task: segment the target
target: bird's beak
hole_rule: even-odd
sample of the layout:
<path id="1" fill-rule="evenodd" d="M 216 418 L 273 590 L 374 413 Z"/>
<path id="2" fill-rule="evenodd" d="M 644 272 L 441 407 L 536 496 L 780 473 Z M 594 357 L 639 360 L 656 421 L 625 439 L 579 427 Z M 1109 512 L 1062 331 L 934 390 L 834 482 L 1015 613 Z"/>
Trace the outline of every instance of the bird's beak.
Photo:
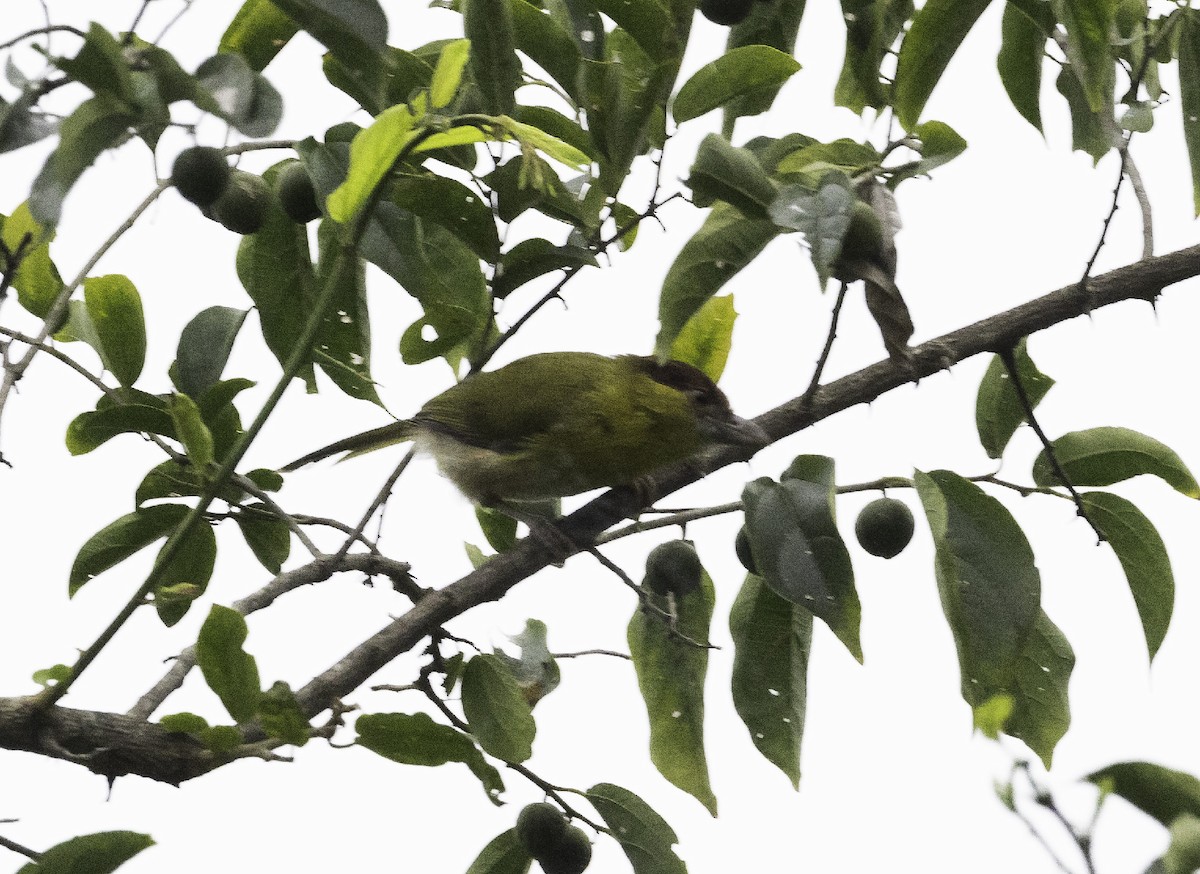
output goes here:
<path id="1" fill-rule="evenodd" d="M 763 428 L 754 422 L 732 414 L 729 419 L 710 422 L 710 436 L 715 442 L 734 445 L 756 446 L 761 447 L 770 443 L 770 438 Z"/>

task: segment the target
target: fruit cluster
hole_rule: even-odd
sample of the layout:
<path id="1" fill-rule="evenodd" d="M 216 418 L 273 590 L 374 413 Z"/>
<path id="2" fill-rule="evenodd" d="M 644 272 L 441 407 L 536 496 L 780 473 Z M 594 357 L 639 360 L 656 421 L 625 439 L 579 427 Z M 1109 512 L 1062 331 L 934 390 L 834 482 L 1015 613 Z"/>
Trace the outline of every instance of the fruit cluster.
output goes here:
<path id="1" fill-rule="evenodd" d="M 518 816 L 515 828 L 517 839 L 526 852 L 540 864 L 544 874 L 581 874 L 589 865 L 592 853 L 591 844 L 585 832 L 580 828 L 569 825 L 566 818 L 559 809 L 550 803 L 540 802 L 525 806 Z"/>
<path id="2" fill-rule="evenodd" d="M 230 167 L 221 151 L 212 147 L 197 146 L 185 150 L 178 155 L 172 167 L 171 182 L 183 197 L 200 208 L 204 214 L 233 232 L 244 235 L 257 232 L 265 223 L 273 196 L 277 196 L 283 210 L 295 223 L 304 224 L 321 215 L 312 180 L 302 164 L 298 161 L 288 164 L 277 176 L 275 193 L 261 176 Z"/>

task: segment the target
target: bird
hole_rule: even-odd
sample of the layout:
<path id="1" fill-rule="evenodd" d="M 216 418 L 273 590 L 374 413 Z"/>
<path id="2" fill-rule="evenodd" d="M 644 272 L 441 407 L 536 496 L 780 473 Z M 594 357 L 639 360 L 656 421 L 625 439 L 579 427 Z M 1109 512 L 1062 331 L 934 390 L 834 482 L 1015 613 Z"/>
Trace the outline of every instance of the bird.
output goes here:
<path id="1" fill-rule="evenodd" d="M 302 456 L 281 469 L 287 472 L 345 451 L 348 457 L 410 440 L 435 459 L 442 474 L 473 502 L 486 506 L 560 498 L 600 488 L 630 485 L 657 468 L 686 459 L 708 445 L 765 446 L 770 438 L 759 425 L 734 414 L 724 393 L 701 370 L 685 362 L 633 355 L 610 357 L 592 353 L 563 351 L 528 355 L 497 369 L 473 374 L 425 403 L 413 417 L 347 437 Z"/>

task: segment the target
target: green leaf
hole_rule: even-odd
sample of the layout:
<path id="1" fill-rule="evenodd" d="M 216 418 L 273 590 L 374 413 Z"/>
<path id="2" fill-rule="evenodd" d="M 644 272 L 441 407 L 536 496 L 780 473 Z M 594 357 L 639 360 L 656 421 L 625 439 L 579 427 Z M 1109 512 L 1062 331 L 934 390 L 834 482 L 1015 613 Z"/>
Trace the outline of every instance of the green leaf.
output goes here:
<path id="1" fill-rule="evenodd" d="M 700 68 L 680 89 L 673 101 L 671 111 L 676 124 L 681 124 L 724 106 L 734 99 L 768 88 L 778 89 L 802 66 L 790 55 L 765 45 L 747 45 L 730 49 L 722 56 Z"/>
<path id="2" fill-rule="evenodd" d="M 217 553 L 217 544 L 214 530 L 210 525 L 202 523 L 192 529 L 176 550 L 171 560 L 163 567 L 154 590 L 154 604 L 161 621 L 168 627 L 172 626 L 185 616 L 194 601 L 204 594 L 213 572 Z"/>
<path id="3" fill-rule="evenodd" d="M 245 0 L 223 34 L 218 47 L 219 52 L 240 54 L 254 71 L 261 72 L 298 31 L 299 27 L 292 19 L 270 0 Z"/>
<path id="4" fill-rule="evenodd" d="M 288 744 L 299 747 L 305 745 L 310 738 L 310 726 L 299 706 L 291 689 L 286 682 L 276 681 L 269 689 L 264 692 L 259 703 L 258 712 L 263 729 L 270 737 L 277 738 Z"/>
<path id="5" fill-rule="evenodd" d="M 660 616 L 651 614 L 638 606 L 628 624 L 627 642 L 649 718 L 651 760 L 666 779 L 698 800 L 715 817 L 717 813 L 717 801 L 711 789 L 704 747 L 704 685 L 708 662 L 708 649 L 680 639 Z M 707 644 L 715 596 L 712 580 L 703 572 L 699 587 L 682 596 L 645 593 L 650 603 L 675 616 L 674 631 L 699 644 Z"/>
<path id="6" fill-rule="evenodd" d="M 1040 27 L 1013 4 L 1006 4 L 1003 12 L 1001 46 L 997 59 L 997 66 L 1001 81 L 1014 108 L 1041 133 L 1040 92 L 1047 37 Z"/>
<path id="7" fill-rule="evenodd" d="M 72 597 L 86 583 L 104 571 L 118 564 L 155 541 L 170 534 L 188 514 L 190 508 L 177 504 L 163 504 L 143 508 L 119 518 L 89 538 L 77 553 L 69 575 L 69 593 Z"/>
<path id="8" fill-rule="evenodd" d="M 801 232 L 805 238 L 821 289 L 825 287 L 837 267 L 842 250 L 843 241 L 850 226 L 857 197 L 850 185 L 849 179 L 839 172 L 829 172 L 815 192 L 805 185 L 791 184 L 783 186 L 770 206 L 769 213 L 773 222 L 778 227 Z"/>
<path id="9" fill-rule="evenodd" d="M 1154 526 L 1135 505 L 1120 496 L 1106 492 L 1088 492 L 1081 496 L 1088 520 L 1098 528 L 1120 562 L 1130 588 L 1141 621 L 1150 659 L 1154 658 L 1168 630 L 1174 607 L 1175 586 L 1171 563 L 1162 539 Z"/>
<path id="10" fill-rule="evenodd" d="M 493 284 L 493 295 L 498 299 L 502 299 L 519 287 L 543 275 L 559 270 L 571 269 L 576 270 L 584 266 L 599 266 L 592 251 L 582 247 L 570 245 L 558 246 L 543 238 L 533 237 L 522 241 L 502 255 Z"/>
<path id="11" fill-rule="evenodd" d="M 1184 463 L 1173 450 L 1153 438 L 1133 430 L 1115 427 L 1098 427 L 1082 431 L 1070 432 L 1050 443 L 1054 454 L 1070 482 L 1077 486 L 1105 486 L 1145 474 L 1157 476 L 1186 496 L 1200 500 L 1200 487 Z M 1044 450 L 1035 459 L 1032 473 L 1035 483 L 1040 486 L 1056 486 L 1060 483 Z"/>
<path id="12" fill-rule="evenodd" d="M 59 663 L 49 668 L 36 670 L 31 676 L 32 680 L 45 688 L 50 688 L 70 678 L 72 671 L 69 666 Z"/>
<path id="13" fill-rule="evenodd" d="M 600 783 L 591 787 L 586 794 L 588 801 L 594 806 L 629 859 L 635 874 L 686 874 L 687 868 L 671 848 L 678 843 L 677 835 L 663 818 L 639 797 L 628 790 L 610 783 Z"/>
<path id="14" fill-rule="evenodd" d="M 65 442 L 69 452 L 74 456 L 89 453 L 119 433 L 153 433 L 172 438 L 176 437 L 173 423 L 169 413 L 161 407 L 153 407 L 137 404 L 128 404 L 80 414 L 68 426 Z"/>
<path id="15" fill-rule="evenodd" d="M 240 54 L 218 54 L 207 59 L 197 68 L 195 79 L 198 87 L 192 96 L 198 106 L 227 121 L 248 137 L 266 137 L 274 132 L 282 117 L 282 99 L 278 91 L 263 77 L 250 68 L 246 60 Z"/>
<path id="16" fill-rule="evenodd" d="M 475 505 L 475 514 L 481 530 L 488 542 L 496 552 L 504 552 L 512 548 L 516 543 L 517 520 L 494 508 Z"/>
<path id="17" fill-rule="evenodd" d="M 17 874 L 108 874 L 156 842 L 150 836 L 130 831 L 110 831 L 79 836 L 58 844 L 41 852 L 37 860 L 21 867 Z"/>
<path id="18" fill-rule="evenodd" d="M 639 3 L 629 3 L 624 0 L 593 0 L 594 7 L 615 22 L 621 30 L 629 35 L 649 58 L 656 62 L 661 62 L 673 57 L 677 59 L 682 49 L 676 34 L 669 5 L 661 0 L 645 0 Z"/>
<path id="19" fill-rule="evenodd" d="M 1016 665 L 1013 691 L 1014 709 L 1004 729 L 1007 733 L 1022 740 L 1039 756 L 1046 768 L 1050 769 L 1054 748 L 1070 726 L 1068 685 L 1075 661 L 1074 653 L 1067 639 L 1043 611 L 1039 612 Z"/>
<path id="20" fill-rule="evenodd" d="M 730 611 L 729 626 L 735 649 L 732 673 L 732 690 L 734 705 L 754 744 L 768 761 L 780 768 L 797 789 L 800 777 L 800 748 L 805 724 L 807 669 L 812 640 L 812 613 L 780 597 L 757 576 L 748 573 Z"/>
<path id="21" fill-rule="evenodd" d="M 517 838 L 515 829 L 508 829 L 490 841 L 475 859 L 465 874 L 526 874 L 531 866 L 532 860 Z"/>
<path id="22" fill-rule="evenodd" d="M 474 80 L 481 92 L 485 111 L 491 115 L 508 115 L 515 107 L 515 92 L 521 83 L 522 71 L 520 60 L 516 53 L 514 21 L 510 0 L 461 0 L 464 34 L 470 41 L 470 63 Z"/>
<path id="23" fill-rule="evenodd" d="M 748 18 L 730 28 L 726 46 L 727 51 L 746 46 L 769 46 L 789 56 L 794 54 L 796 40 L 805 5 L 805 0 L 776 0 L 769 3 L 753 3 Z M 781 85 L 768 85 L 727 102 L 723 114 L 722 130 L 726 137 L 731 137 L 738 117 L 757 115 L 770 109 Z"/>
<path id="24" fill-rule="evenodd" d="M 595 160 L 597 156 L 596 145 L 589 134 L 576 121 L 549 107 L 537 106 L 516 106 L 512 117 L 526 128 L 534 128 L 549 136 L 570 146 L 591 160 Z M 525 0 L 512 0 L 527 6 Z M 548 17 L 539 13 L 539 18 L 544 19 Z"/>
<path id="25" fill-rule="evenodd" d="M 1086 779 L 1107 791 L 1118 795 L 1167 827 L 1180 816 L 1188 814 L 1200 817 L 1200 780 L 1190 774 L 1147 762 L 1133 761 L 1113 764 L 1088 775 Z"/>
<path id="26" fill-rule="evenodd" d="M 713 208 L 700 229 L 690 238 L 672 264 L 664 281 L 659 303 L 660 328 L 655 345 L 656 354 L 667 355 L 675 339 L 688 321 L 720 288 L 755 258 L 778 233 L 771 221 L 747 219 L 735 207 L 719 202 Z"/>
<path id="27" fill-rule="evenodd" d="M 800 176 L 813 189 L 833 171 L 841 171 L 846 177 L 859 176 L 878 167 L 882 161 L 880 153 L 871 146 L 846 138 L 827 143 L 809 141 L 777 161 L 775 173 L 788 176 Z"/>
<path id="28" fill-rule="evenodd" d="M 321 220 L 318 230 L 319 255 L 316 282 L 322 288 L 339 269 L 339 261 L 347 258 L 351 260 L 349 268 L 340 270 L 340 282 L 317 338 L 314 353 L 315 361 L 337 386 L 349 396 L 381 405 L 370 370 L 371 358 L 370 319 L 367 306 L 365 266 L 361 259 L 343 251 L 339 229 L 331 220 Z"/>
<path id="29" fill-rule="evenodd" d="M 238 722 L 247 721 L 255 715 L 262 694 L 257 666 L 254 658 L 241 647 L 249 633 L 244 617 L 235 610 L 214 604 L 200 630 L 196 646 L 196 658 L 207 685 L 219 698 L 232 718 Z"/>
<path id="30" fill-rule="evenodd" d="M 1070 112 L 1072 125 L 1072 148 L 1093 156 L 1094 162 L 1098 162 L 1113 146 L 1112 138 L 1106 130 L 1105 115 L 1111 118 L 1111 108 L 1107 108 L 1101 113 L 1093 112 L 1088 105 L 1085 93 L 1079 83 L 1075 70 L 1069 65 L 1064 65 L 1056 80 L 1056 88 L 1066 98 Z"/>
<path id="31" fill-rule="evenodd" d="M 514 28 L 515 47 L 540 67 L 570 96 L 576 97 L 578 90 L 578 70 L 582 59 L 580 51 L 571 34 L 555 16 L 543 13 L 539 7 L 525 0 L 509 0 Z M 517 107 L 515 114 L 520 121 L 522 111 L 533 107 Z"/>
<path id="32" fill-rule="evenodd" d="M 914 479 L 930 525 L 935 547 L 935 568 L 942 605 L 955 640 L 960 665 L 962 696 L 974 708 L 997 694 L 1013 691 L 1019 662 L 1040 610 L 1040 579 L 1031 549 L 1018 524 L 999 501 L 983 492 L 981 488 L 952 472 L 941 470 L 928 473 L 916 472 Z"/>
<path id="33" fill-rule="evenodd" d="M 861 606 L 855 587 L 851 559 L 836 526 L 834 515 L 835 489 L 831 480 L 820 474 L 812 479 L 789 478 L 779 483 L 763 477 L 748 483 L 743 492 L 746 530 L 759 574 L 770 588 L 787 601 L 804 608 L 824 621 L 858 661 L 863 661 L 859 633 Z"/>
<path id="34" fill-rule="evenodd" d="M 189 465 L 185 466 L 173 460 L 168 460 L 156 466 L 148 472 L 137 488 L 135 495 L 135 506 L 140 507 L 148 501 L 171 497 L 194 496 L 202 494 L 207 482 Z M 241 492 L 231 489 L 229 495 L 222 495 L 222 499 L 227 497 L 235 501 L 239 499 Z"/>
<path id="35" fill-rule="evenodd" d="M 885 61 L 890 62 L 895 53 L 894 45 L 914 12 L 912 0 L 890 0 L 886 2 L 863 2 L 859 0 L 842 0 L 841 4 L 846 33 L 844 62 L 834 93 L 835 105 L 843 106 L 860 115 L 867 107 L 882 109 L 890 104 L 890 89 L 887 84 L 893 77 L 890 70 L 884 71 Z"/>
<path id="36" fill-rule="evenodd" d="M 1110 34 L 1113 28 L 1115 15 L 1115 0 L 1050 0 L 1056 18 L 1065 27 L 1067 38 L 1066 52 L 1082 86 L 1088 105 L 1092 112 L 1110 111 L 1114 62 L 1110 47 Z"/>
<path id="37" fill-rule="evenodd" d="M 917 141 L 915 146 L 921 155 L 920 160 L 897 169 L 889 182 L 889 187 L 893 189 L 903 180 L 912 176 L 927 175 L 937 168 L 949 162 L 962 153 L 967 147 L 967 142 L 950 126 L 940 121 L 932 120 L 916 125 L 910 132 L 910 138 Z"/>
<path id="38" fill-rule="evenodd" d="M 349 169 L 345 181 L 327 198 L 328 216 L 340 223 L 348 223 L 365 204 L 371 193 L 397 161 L 412 138 L 414 118 L 406 105 L 396 105 L 380 113 L 372 124 L 355 136 L 351 144 Z"/>
<path id="39" fill-rule="evenodd" d="M 1025 420 L 1025 414 L 1016 389 L 1012 384 L 1001 356 L 997 355 L 991 360 L 979 387 L 976 403 L 976 425 L 981 445 L 990 458 L 999 459 L 1014 433 Z M 1020 382 L 1032 407 L 1036 408 L 1055 382 L 1052 378 L 1040 372 L 1028 354 L 1026 339 L 1022 338 L 1013 349 L 1013 358 Z"/>
<path id="40" fill-rule="evenodd" d="M 440 109 L 449 105 L 456 95 L 461 84 L 464 70 L 468 60 L 470 49 L 470 40 L 454 40 L 447 44 L 439 56 L 430 84 L 429 99 L 431 108 Z"/>
<path id="41" fill-rule="evenodd" d="M 548 647 L 547 626 L 537 619 L 528 619 L 523 631 L 509 639 L 520 648 L 520 658 L 515 658 L 497 649 L 495 654 L 504 664 L 517 681 L 524 697 L 531 707 L 559 686 L 561 676 L 559 668 Z M 452 673 L 448 671 L 447 680 L 452 679 Z"/>
<path id="42" fill-rule="evenodd" d="M 1190 813 L 1184 813 L 1170 823 L 1170 844 L 1161 859 L 1166 874 L 1191 874 L 1200 869 L 1200 817 Z"/>
<path id="43" fill-rule="evenodd" d="M 335 57 L 346 63 L 353 63 L 356 58 L 379 55 L 387 49 L 388 24 L 386 15 L 377 0 L 271 0 L 276 5 L 319 42 L 326 46 Z"/>
<path id="44" fill-rule="evenodd" d="M 65 198 L 78 179 L 103 151 L 119 145 L 126 139 L 129 129 L 137 123 L 137 117 L 124 102 L 110 95 L 95 95 L 81 104 L 60 124 L 58 145 L 48 158 L 33 183 L 28 203 L 33 220 L 46 227 L 58 224 Z"/>
<path id="45" fill-rule="evenodd" d="M 767 210 L 776 196 L 776 187 L 753 153 L 747 149 L 734 147 L 723 137 L 717 134 L 709 134 L 701 141 L 694 164 L 689 173 L 688 184 L 693 190 L 693 202 L 698 206 L 709 206 L 720 199 L 736 207 L 749 218 L 767 218 Z"/>
<path id="46" fill-rule="evenodd" d="M 719 381 L 725 367 L 731 347 L 733 327 L 737 317 L 732 294 L 711 298 L 688 320 L 671 345 L 669 358 L 693 365 L 707 375 L 714 383 Z"/>
<path id="47" fill-rule="evenodd" d="M 34 220 L 28 203 L 22 203 L 11 215 L 3 219 L 0 238 L 10 253 L 20 253 L 20 261 L 16 271 L 10 275 L 11 285 L 17 290 L 19 304 L 38 318 L 45 318 L 64 286 L 57 268 L 49 256 L 49 245 L 54 237 L 54 229 L 47 229 Z"/>
<path id="48" fill-rule="evenodd" d="M 500 804 L 498 796 L 505 789 L 500 774 L 488 764 L 468 736 L 450 727 L 437 724 L 426 714 L 385 713 L 361 715 L 354 724 L 357 734 L 356 743 L 384 757 L 402 764 L 436 766 L 452 761 L 465 763 L 480 781 L 493 804 Z"/>
<path id="49" fill-rule="evenodd" d="M 207 720 L 196 714 L 188 712 L 164 715 L 158 722 L 167 732 L 190 734 L 200 734 L 209 727 Z"/>
<path id="50" fill-rule="evenodd" d="M 916 14 L 902 44 L 898 55 L 893 103 L 898 121 L 907 131 L 915 127 L 929 97 L 950 61 L 969 31 L 989 4 L 991 0 L 929 0 Z"/>
<path id="51" fill-rule="evenodd" d="M 123 54 L 122 47 L 112 34 L 96 23 L 91 23 L 79 52 L 74 58 L 55 58 L 55 65 L 73 79 L 88 87 L 97 95 L 106 94 L 124 102 L 133 103 L 134 87 L 129 66 Z"/>
<path id="52" fill-rule="evenodd" d="M 12 103 L 0 97 L 0 153 L 16 150 L 39 141 L 55 133 L 58 128 L 58 121 L 43 111 L 32 109 L 41 93 L 29 83 L 25 83 L 21 93 Z"/>
<path id="53" fill-rule="evenodd" d="M 141 299 L 132 282 L 122 274 L 84 279 L 84 297 L 88 314 L 101 344 L 100 353 L 105 366 L 124 386 L 132 385 L 140 375 L 145 360 L 146 334 Z"/>
<path id="54" fill-rule="evenodd" d="M 189 396 L 182 394 L 174 394 L 168 404 L 177 437 L 184 447 L 193 466 L 202 471 L 215 460 L 212 434 L 201 418 L 199 408 Z"/>
<path id="55" fill-rule="evenodd" d="M 532 741 L 537 730 L 528 705 L 516 679 L 500 659 L 492 655 L 482 654 L 468 661 L 462 677 L 462 707 L 472 732 L 485 751 L 505 761 L 517 763 L 526 761 L 532 754 Z"/>
<path id="56" fill-rule="evenodd" d="M 1180 83 L 1180 103 L 1184 135 L 1190 164 L 1195 215 L 1200 216 L 1200 9 L 1186 9 L 1181 12 L 1183 18 L 1179 33 L 1178 59 Z"/>
<path id="57" fill-rule="evenodd" d="M 270 514 L 263 504 L 251 503 L 235 516 L 235 520 L 246 543 L 262 566 L 273 574 L 278 574 L 290 554 L 291 532 L 286 523 Z"/>
<path id="58" fill-rule="evenodd" d="M 1013 712 L 1015 704 L 1013 696 L 1008 693 L 998 693 L 974 708 L 972 713 L 974 728 L 992 740 L 998 740 L 999 736 Z"/>
<path id="59" fill-rule="evenodd" d="M 196 399 L 219 380 L 230 355 L 234 341 L 249 311 L 220 306 L 212 306 L 201 311 L 186 325 L 181 333 L 176 354 L 176 364 L 180 391 Z"/>

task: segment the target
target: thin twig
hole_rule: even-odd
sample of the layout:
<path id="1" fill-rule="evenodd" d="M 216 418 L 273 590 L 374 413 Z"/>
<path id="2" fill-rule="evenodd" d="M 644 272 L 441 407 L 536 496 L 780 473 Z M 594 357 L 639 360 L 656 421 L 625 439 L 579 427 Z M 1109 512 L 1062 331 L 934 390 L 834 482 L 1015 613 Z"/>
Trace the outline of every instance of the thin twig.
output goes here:
<path id="1" fill-rule="evenodd" d="M 831 314 L 830 323 L 825 342 L 808 387 L 802 397 L 801 403 L 809 404 L 819 388 L 821 378 L 836 337 L 840 314 L 848 289 L 848 283 L 842 282 Z"/>
<path id="2" fill-rule="evenodd" d="M 335 556 L 340 559 L 346 554 L 355 541 L 361 538 L 370 520 L 389 498 L 396 482 L 412 460 L 415 454 L 415 447 L 411 447 L 382 486 L 377 495 L 352 532 L 345 540 Z"/>

